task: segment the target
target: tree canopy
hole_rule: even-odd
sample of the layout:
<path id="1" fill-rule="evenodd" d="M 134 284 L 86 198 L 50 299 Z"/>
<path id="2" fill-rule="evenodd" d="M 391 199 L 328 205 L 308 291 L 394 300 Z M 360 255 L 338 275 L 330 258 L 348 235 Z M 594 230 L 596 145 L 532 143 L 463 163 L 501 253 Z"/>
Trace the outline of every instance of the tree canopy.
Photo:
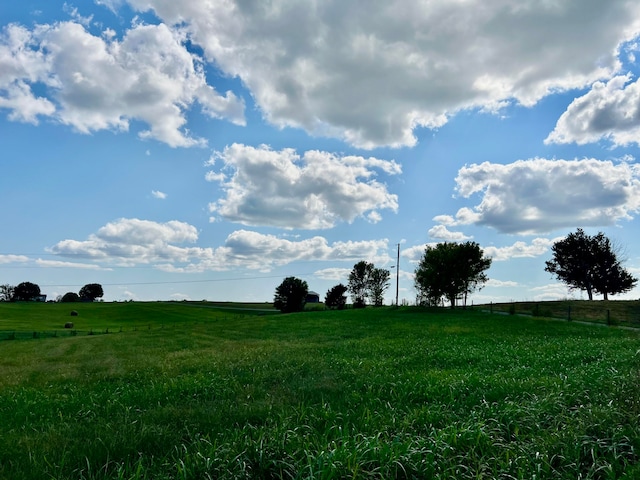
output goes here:
<path id="1" fill-rule="evenodd" d="M 374 267 L 370 274 L 369 283 L 369 296 L 372 302 L 376 306 L 382 306 L 384 302 L 384 293 L 389 286 L 389 282 L 390 274 L 389 270 Z"/>
<path id="2" fill-rule="evenodd" d="M 87 284 L 82 287 L 79 292 L 79 297 L 84 301 L 93 301 L 97 298 L 101 298 L 104 294 L 103 289 L 101 285 L 96 283 L 90 283 L 92 284 Z"/>
<path id="3" fill-rule="evenodd" d="M 637 279 L 633 277 L 622 266 L 621 261 L 618 257 L 618 250 L 602 232 L 592 236 L 586 234 L 582 229 L 578 228 L 576 232 L 568 234 L 566 238 L 555 243 L 552 247 L 553 259 L 546 262 L 545 271 L 554 274 L 557 279 L 568 285 L 570 289 L 577 289 L 586 291 L 589 300 L 593 300 L 593 292 L 601 293 L 606 301 L 608 296 L 626 292 L 632 289 L 637 284 Z"/>
<path id="4" fill-rule="evenodd" d="M 415 285 L 421 299 L 426 304 L 437 305 L 444 296 L 450 303 L 451 309 L 455 307 L 457 298 L 463 296 L 466 306 L 466 295 L 481 288 L 488 278 L 484 272 L 491 266 L 491 259 L 484 256 L 481 248 L 477 243 L 468 241 L 464 243 L 440 243 L 435 246 L 427 246 L 425 251 L 415 271 Z"/>
<path id="5" fill-rule="evenodd" d="M 73 292 L 67 292 L 60 298 L 60 302 L 63 303 L 71 303 L 78 302 L 80 301 L 80 297 L 77 293 Z"/>
<path id="6" fill-rule="evenodd" d="M 347 292 L 348 288 L 341 283 L 336 285 L 327 291 L 325 298 L 325 305 L 330 308 L 340 309 L 338 310 L 344 309 L 346 302 L 346 297 L 344 294 Z"/>
<path id="7" fill-rule="evenodd" d="M 19 301 L 30 301 L 34 300 L 41 295 L 40 287 L 36 284 L 29 282 L 23 282 L 15 287 L 14 292 L 14 300 Z"/>
<path id="8" fill-rule="evenodd" d="M 303 311 L 306 301 L 306 297 L 308 293 L 308 285 L 306 281 L 293 277 L 286 277 L 283 281 L 276 289 L 274 299 L 274 307 L 285 313 Z"/>
<path id="9" fill-rule="evenodd" d="M 355 264 L 349 275 L 348 284 L 348 290 L 351 294 L 354 307 L 359 308 L 365 307 L 368 299 L 376 306 L 382 305 L 384 300 L 384 293 L 389 285 L 389 279 L 390 275 L 389 271 L 381 268 L 376 268 L 374 264 L 365 261 L 361 261 Z"/>
<path id="10" fill-rule="evenodd" d="M 13 301 L 14 297 L 14 295 L 15 287 L 9 284 L 2 284 L 4 285 L 0 285 L 0 301 L 4 301 L 9 302 Z"/>

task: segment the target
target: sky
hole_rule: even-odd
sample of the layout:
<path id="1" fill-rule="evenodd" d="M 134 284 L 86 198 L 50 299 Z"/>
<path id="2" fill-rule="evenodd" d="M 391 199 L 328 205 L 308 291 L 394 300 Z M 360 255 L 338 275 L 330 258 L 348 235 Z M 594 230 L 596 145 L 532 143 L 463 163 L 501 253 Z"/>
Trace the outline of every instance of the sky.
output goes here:
<path id="1" fill-rule="evenodd" d="M 427 244 L 470 240 L 478 243 L 493 260 L 485 287 L 468 298 L 475 303 L 585 298 L 584 292 L 570 291 L 544 270 L 553 243 L 581 227 L 590 235 L 602 231 L 617 245 L 627 270 L 640 277 L 640 80 L 640 2 L 632 0 L 383 0 L 187 0 L 92 0 L 72 1 L 0 2 L 0 202 L 3 220 L 0 238 L 0 284 L 37 283 L 50 300 L 91 282 L 103 285 L 105 301 L 190 300 L 269 302 L 285 276 L 301 277 L 322 298 L 333 285 L 346 282 L 353 265 L 363 259 L 390 270 L 392 281 L 385 298 L 387 305 L 398 299 L 411 304 L 416 300 L 413 273 Z M 640 299 L 639 287 L 614 299 Z"/>

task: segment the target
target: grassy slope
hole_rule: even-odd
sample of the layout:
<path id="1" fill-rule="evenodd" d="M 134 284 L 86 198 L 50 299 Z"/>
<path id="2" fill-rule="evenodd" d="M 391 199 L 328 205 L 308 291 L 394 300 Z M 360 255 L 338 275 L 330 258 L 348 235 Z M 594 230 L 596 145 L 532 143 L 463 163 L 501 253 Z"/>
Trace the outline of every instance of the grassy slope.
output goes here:
<path id="1" fill-rule="evenodd" d="M 231 315 L 227 312 L 179 304 L 82 304 L 76 321 L 93 330 L 139 325 L 117 334 L 0 342 L 0 478 L 156 478 L 467 478 L 511 476 L 521 478 L 615 478 L 640 476 L 637 453 L 640 448 L 640 402 L 638 336 L 636 332 L 474 312 L 377 309 L 265 316 Z M 55 328 L 68 319 L 68 308 L 57 305 L 0 305 L 0 327 L 33 329 L 35 324 Z"/>

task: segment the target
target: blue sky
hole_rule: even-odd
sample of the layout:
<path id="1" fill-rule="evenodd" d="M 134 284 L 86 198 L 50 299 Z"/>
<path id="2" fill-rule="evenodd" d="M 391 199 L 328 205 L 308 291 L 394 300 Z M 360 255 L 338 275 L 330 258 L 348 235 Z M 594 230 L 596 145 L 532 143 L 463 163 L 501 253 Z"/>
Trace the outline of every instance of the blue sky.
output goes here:
<path id="1" fill-rule="evenodd" d="M 200 300 L 271 301 L 276 286 L 287 276 L 301 277 L 322 296 L 336 283 L 346 283 L 349 271 L 361 259 L 391 269 L 401 246 L 399 299 L 415 301 L 412 273 L 428 242 L 476 240 L 493 259 L 488 285 L 470 298 L 474 302 L 584 298 L 582 292 L 570 292 L 543 270 L 553 242 L 580 227 L 591 233 L 602 231 L 620 247 L 628 270 L 640 277 L 639 213 L 640 209 L 640 84 L 638 80 L 640 4 L 621 0 L 509 1 L 371 2 L 365 10 L 360 2 L 287 0 L 269 2 L 136 0 L 100 0 L 74 3 L 49 0 L 0 3 L 0 198 L 4 219 L 0 245 L 0 284 L 32 281 L 51 299 L 92 282 L 103 284 L 106 300 Z M 640 298 L 640 289 L 613 298 Z M 395 298 L 394 281 L 386 294 L 387 304 Z"/>

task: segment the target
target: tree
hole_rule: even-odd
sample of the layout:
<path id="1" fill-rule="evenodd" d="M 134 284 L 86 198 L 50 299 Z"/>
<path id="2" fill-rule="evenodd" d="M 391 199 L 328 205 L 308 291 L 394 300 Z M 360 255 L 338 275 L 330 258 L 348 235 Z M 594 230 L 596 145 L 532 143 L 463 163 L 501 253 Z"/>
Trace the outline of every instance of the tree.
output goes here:
<path id="1" fill-rule="evenodd" d="M 384 302 L 384 293 L 389 286 L 389 282 L 390 274 L 389 270 L 378 268 L 374 268 L 371 272 L 369 280 L 369 296 L 375 306 L 382 306 Z"/>
<path id="2" fill-rule="evenodd" d="M 356 263 L 349 275 L 348 284 L 348 289 L 351 294 L 354 308 L 364 308 L 367 303 L 367 298 L 369 295 L 369 289 L 370 277 L 373 270 L 375 268 L 373 264 L 365 261 L 361 261 Z"/>
<path id="3" fill-rule="evenodd" d="M 67 292 L 61 297 L 59 301 L 62 303 L 67 303 L 78 302 L 80 301 L 80 297 L 77 293 L 73 292 Z"/>
<path id="4" fill-rule="evenodd" d="M 346 303 L 346 297 L 344 294 L 347 292 L 348 288 L 344 285 L 340 283 L 328 290 L 325 299 L 325 305 L 330 308 L 335 308 L 340 310 L 345 308 Z"/>
<path id="5" fill-rule="evenodd" d="M 592 236 L 588 235 L 579 227 L 576 232 L 568 234 L 566 238 L 555 243 L 552 247 L 553 259 L 546 262 L 545 271 L 553 274 L 571 289 L 585 290 L 589 300 L 593 300 L 593 292 L 602 293 L 606 301 L 608 296 L 629 291 L 636 285 L 637 279 L 633 277 L 624 269 L 618 256 L 619 251 L 602 232 Z"/>
<path id="6" fill-rule="evenodd" d="M 286 277 L 283 281 L 276 289 L 274 299 L 274 307 L 285 313 L 303 311 L 306 301 L 306 297 L 308 293 L 308 285 L 306 281 L 293 277 Z"/>
<path id="7" fill-rule="evenodd" d="M 79 293 L 79 297 L 84 301 L 89 301 L 93 302 L 96 298 L 100 298 L 104 296 L 102 285 L 95 283 L 85 285 L 80 289 Z"/>
<path id="8" fill-rule="evenodd" d="M 37 297 L 41 295 L 40 287 L 36 284 L 29 282 L 23 282 L 15 287 L 14 292 L 14 300 L 19 301 L 33 301 Z"/>
<path id="9" fill-rule="evenodd" d="M 415 271 L 415 284 L 420 298 L 430 305 L 437 305 L 444 296 L 450 302 L 451 308 L 455 308 L 456 299 L 463 296 L 466 307 L 466 299 L 468 294 L 481 288 L 488 279 L 485 272 L 491 266 L 491 259 L 484 256 L 481 248 L 477 243 L 468 241 L 464 243 L 440 243 L 435 246 L 428 246 Z"/>
<path id="10" fill-rule="evenodd" d="M 8 284 L 3 284 L 5 285 L 0 285 L 0 301 L 10 302 L 14 300 L 14 295 L 15 287 Z"/>

